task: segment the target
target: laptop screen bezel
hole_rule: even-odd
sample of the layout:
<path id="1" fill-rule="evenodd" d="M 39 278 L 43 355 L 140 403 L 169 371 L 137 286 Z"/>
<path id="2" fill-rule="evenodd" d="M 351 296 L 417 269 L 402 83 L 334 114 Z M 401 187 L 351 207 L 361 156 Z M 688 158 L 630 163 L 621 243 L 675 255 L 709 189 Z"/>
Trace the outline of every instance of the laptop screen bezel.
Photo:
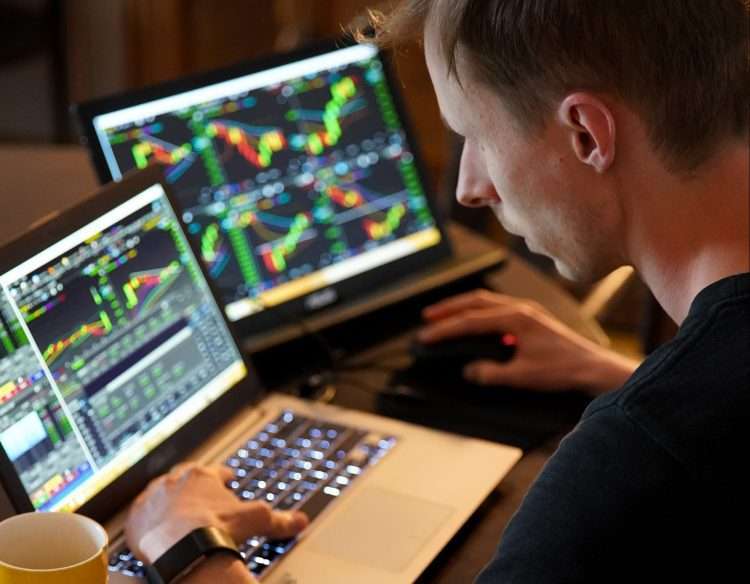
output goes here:
<path id="1" fill-rule="evenodd" d="M 104 523 L 118 510 L 125 506 L 154 478 L 167 471 L 175 464 L 181 461 L 241 408 L 258 402 L 263 397 L 264 392 L 253 366 L 242 350 L 234 326 L 220 310 L 248 373 L 244 378 L 129 469 L 75 511 Z M 169 187 L 164 181 L 162 168 L 155 166 L 126 175 L 121 182 L 110 184 L 74 206 L 50 217 L 0 249 L 0 275 L 11 269 L 150 187 L 157 184 L 161 185 L 170 204 L 177 214 L 179 208 Z M 33 506 L 11 462 L 0 445 L 0 479 L 17 512 L 34 511 Z M 216 301 L 216 292 L 202 265 L 201 271 Z M 200 257 L 194 244 L 189 242 L 195 258 Z M 222 305 L 217 299 L 217 304 L 221 309 Z"/>
<path id="2" fill-rule="evenodd" d="M 440 233 L 440 241 L 436 244 L 330 285 L 245 317 L 234 322 L 241 337 L 256 337 L 273 328 L 292 324 L 312 314 L 331 309 L 329 303 L 311 309 L 309 300 L 324 290 L 332 290 L 336 305 L 361 299 L 364 295 L 391 282 L 425 269 L 450 256 L 452 251 L 437 195 L 426 182 L 425 166 L 394 75 L 391 59 L 387 52 L 377 51 L 377 57 L 383 62 L 383 70 L 394 105 L 412 154 L 436 228 Z M 77 119 L 81 141 L 87 147 L 100 182 L 107 182 L 113 179 L 99 141 L 94 122 L 97 116 L 200 87 L 255 73 L 355 45 L 353 39 L 346 38 L 314 44 L 298 50 L 241 63 L 222 69 L 187 77 L 73 106 L 73 111 Z M 219 294 L 221 305 L 227 304 Z"/>

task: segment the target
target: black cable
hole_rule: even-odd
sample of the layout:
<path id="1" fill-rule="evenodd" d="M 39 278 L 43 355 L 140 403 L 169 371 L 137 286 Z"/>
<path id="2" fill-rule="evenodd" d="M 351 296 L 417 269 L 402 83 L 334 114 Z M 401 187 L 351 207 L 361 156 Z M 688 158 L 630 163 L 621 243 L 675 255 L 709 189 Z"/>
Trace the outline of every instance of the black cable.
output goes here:
<path id="1" fill-rule="evenodd" d="M 403 347 L 396 347 L 391 350 L 380 352 L 365 359 L 350 359 L 340 363 L 340 369 L 347 371 L 356 370 L 363 370 L 372 369 L 384 371 L 393 371 L 401 367 L 397 365 L 389 366 L 387 359 L 391 357 L 401 358 L 400 361 L 406 361 L 407 354 Z"/>
<path id="2" fill-rule="evenodd" d="M 393 356 L 405 356 L 404 348 L 396 348 L 373 356 L 367 359 L 348 361 L 344 360 L 341 351 L 337 351 L 327 340 L 324 335 L 309 325 L 305 318 L 294 314 L 281 304 L 267 306 L 262 304 L 263 308 L 279 313 L 286 323 L 297 327 L 302 333 L 303 337 L 313 339 L 323 351 L 327 357 L 329 364 L 329 369 L 310 374 L 297 388 L 299 396 L 329 403 L 335 397 L 337 386 L 343 381 L 346 386 L 373 394 L 380 394 L 387 388 L 365 384 L 360 380 L 347 379 L 342 373 L 374 371 L 391 374 L 408 364 L 396 365 L 383 364 L 383 359 Z"/>
<path id="3" fill-rule="evenodd" d="M 340 361 L 340 357 L 336 351 L 320 332 L 311 327 L 307 321 L 303 317 L 296 315 L 288 310 L 283 304 L 270 305 L 266 305 L 260 302 L 263 309 L 278 312 L 286 323 L 299 328 L 302 333 L 302 338 L 308 337 L 314 339 L 326 355 L 330 364 L 331 369 L 335 369 Z"/>
<path id="4" fill-rule="evenodd" d="M 289 311 L 283 304 L 267 305 L 260 301 L 259 302 L 264 310 L 269 310 L 280 315 L 287 324 L 297 327 L 302 332 L 302 338 L 313 339 L 323 351 L 329 363 L 329 372 L 323 370 L 308 376 L 297 388 L 299 396 L 313 399 L 319 401 L 329 402 L 335 397 L 336 389 L 333 383 L 340 365 L 341 357 L 320 332 L 311 327 L 305 319 Z"/>
<path id="5" fill-rule="evenodd" d="M 357 390 L 372 395 L 379 397 L 396 397 L 401 398 L 405 397 L 422 401 L 433 400 L 434 397 L 428 396 L 423 392 L 405 385 L 389 386 L 375 386 L 365 383 L 360 379 L 354 379 L 340 378 L 337 382 L 338 385 L 344 388 Z M 449 400 L 441 400 L 439 396 L 436 401 L 443 401 L 455 403 Z"/>

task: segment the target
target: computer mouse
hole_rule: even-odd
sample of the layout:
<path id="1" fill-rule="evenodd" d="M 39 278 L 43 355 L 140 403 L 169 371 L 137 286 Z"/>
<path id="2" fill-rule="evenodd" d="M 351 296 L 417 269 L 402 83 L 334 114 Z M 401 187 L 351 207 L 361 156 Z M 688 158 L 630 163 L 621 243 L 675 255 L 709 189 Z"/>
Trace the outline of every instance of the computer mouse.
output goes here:
<path id="1" fill-rule="evenodd" d="M 468 363 L 479 360 L 492 360 L 502 362 L 506 362 L 513 358 L 517 345 L 517 340 L 515 336 L 509 333 L 488 334 L 465 336 L 432 343 L 422 343 L 416 340 L 412 342 L 410 351 L 414 361 L 414 367 L 457 372 L 461 372 Z"/>

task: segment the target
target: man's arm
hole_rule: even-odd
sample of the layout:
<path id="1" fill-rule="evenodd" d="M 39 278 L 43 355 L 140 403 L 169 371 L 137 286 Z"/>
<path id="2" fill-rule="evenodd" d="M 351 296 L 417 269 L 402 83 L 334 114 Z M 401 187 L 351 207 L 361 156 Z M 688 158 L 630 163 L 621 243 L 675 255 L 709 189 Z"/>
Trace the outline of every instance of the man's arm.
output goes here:
<path id="1" fill-rule="evenodd" d="M 239 559 L 226 555 L 218 555 L 207 559 L 180 581 L 184 584 L 253 584 L 257 582 L 253 577 L 248 569 Z"/>
<path id="2" fill-rule="evenodd" d="M 632 374 L 640 363 L 598 345 L 580 335 L 558 320 L 536 302 L 512 297 L 485 290 L 478 290 L 449 298 L 425 309 L 423 315 L 427 323 L 418 338 L 425 343 L 489 333 L 511 333 L 517 337 L 517 349 L 514 358 L 508 362 L 478 361 L 469 364 L 463 374 L 467 379 L 481 385 L 504 385 L 541 391 L 563 391 L 571 389 L 581 389 L 594 396 L 619 388 Z"/>
<path id="3" fill-rule="evenodd" d="M 203 527 L 214 527 L 225 530 L 238 544 L 257 534 L 277 539 L 294 537 L 308 525 L 308 518 L 300 512 L 274 511 L 266 503 L 240 501 L 224 484 L 233 477 L 232 471 L 224 467 L 207 467 L 186 463 L 175 467 L 171 472 L 154 480 L 135 501 L 130 510 L 126 525 L 126 536 L 128 544 L 138 558 L 151 565 L 182 538 L 194 530 Z M 227 555 L 217 555 L 204 560 L 182 580 L 192 584 L 244 584 L 256 581 L 242 562 Z"/>

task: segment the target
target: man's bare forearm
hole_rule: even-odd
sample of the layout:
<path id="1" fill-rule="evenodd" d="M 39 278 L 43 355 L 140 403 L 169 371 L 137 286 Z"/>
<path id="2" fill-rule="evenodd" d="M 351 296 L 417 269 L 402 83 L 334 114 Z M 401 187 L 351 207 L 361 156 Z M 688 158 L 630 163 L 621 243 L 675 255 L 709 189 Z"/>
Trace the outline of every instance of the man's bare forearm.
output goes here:
<path id="1" fill-rule="evenodd" d="M 202 563 L 179 582 L 186 584 L 215 584 L 220 582 L 222 584 L 257 584 L 257 582 L 253 577 L 246 566 L 238 559 L 228 555 L 223 554 L 211 557 Z"/>
<path id="2" fill-rule="evenodd" d="M 597 351 L 593 352 L 582 360 L 580 368 L 575 380 L 577 386 L 582 388 L 595 397 L 619 388 L 629 379 L 640 364 L 640 362 L 603 348 Z"/>

